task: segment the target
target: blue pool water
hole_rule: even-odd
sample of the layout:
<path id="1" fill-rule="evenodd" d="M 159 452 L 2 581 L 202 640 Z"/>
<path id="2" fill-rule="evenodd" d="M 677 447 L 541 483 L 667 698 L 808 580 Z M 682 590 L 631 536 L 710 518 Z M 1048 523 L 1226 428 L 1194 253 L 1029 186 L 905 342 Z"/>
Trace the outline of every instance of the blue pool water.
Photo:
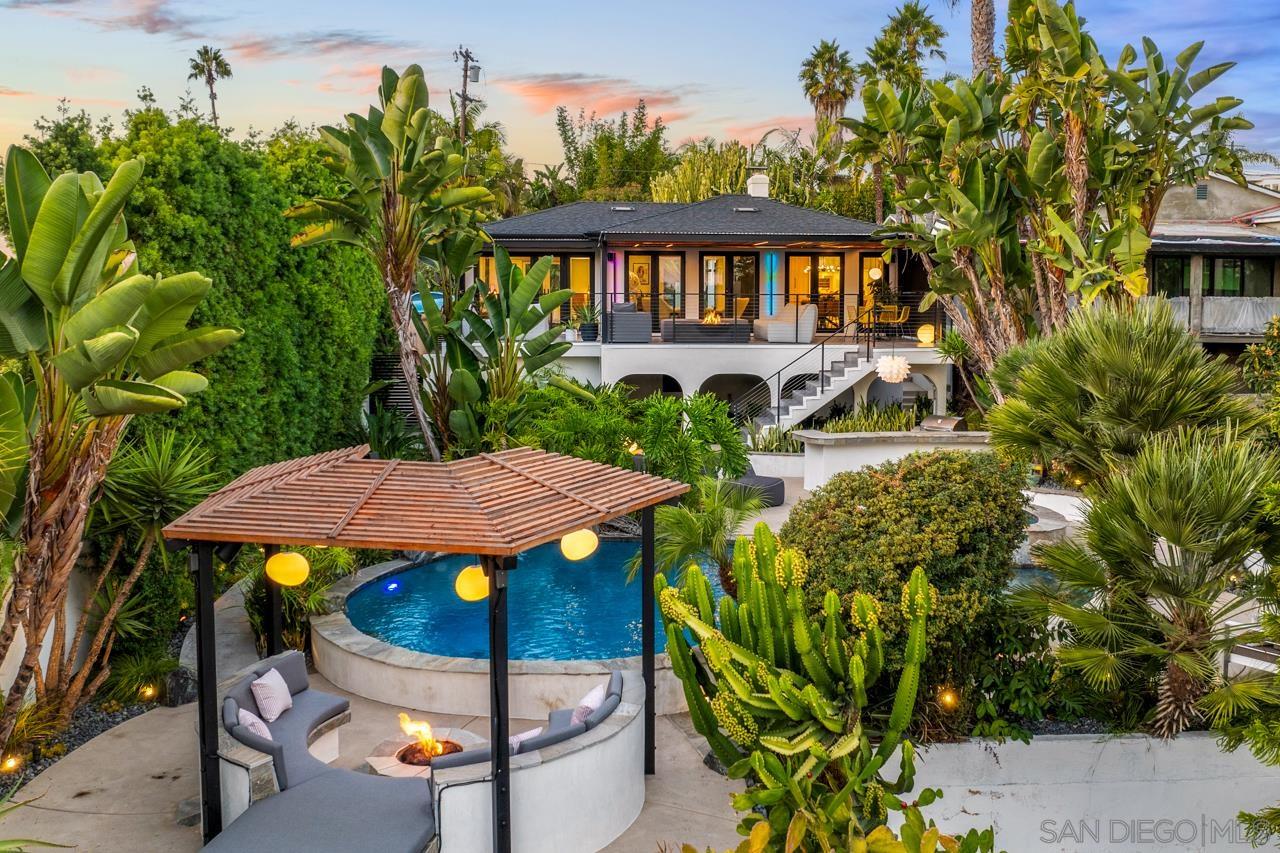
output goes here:
<path id="1" fill-rule="evenodd" d="M 640 655 L 641 641 L 641 592 L 638 582 L 626 583 L 626 564 L 639 547 L 633 542 L 602 541 L 594 555 L 576 563 L 565 560 L 554 542 L 520 555 L 517 569 L 509 573 L 509 652 L 511 659 L 594 660 Z M 488 658 L 487 602 L 465 603 L 454 594 L 454 578 L 465 566 L 476 563 L 476 558 L 454 555 L 388 575 L 355 591 L 347 600 L 347 616 L 358 630 L 398 646 L 422 652 L 456 657 Z M 658 620 L 657 651 L 664 650 L 665 640 Z M 721 591 L 714 572 L 707 572 L 718 597 Z"/>

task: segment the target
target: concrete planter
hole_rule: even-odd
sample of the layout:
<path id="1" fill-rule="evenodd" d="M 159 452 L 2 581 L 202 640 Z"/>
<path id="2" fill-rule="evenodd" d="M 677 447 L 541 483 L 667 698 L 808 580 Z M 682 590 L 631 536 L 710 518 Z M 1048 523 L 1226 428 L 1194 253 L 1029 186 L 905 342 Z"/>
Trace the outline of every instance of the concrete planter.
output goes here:
<path id="1" fill-rule="evenodd" d="M 945 797 L 926 811 L 945 831 L 957 832 L 994 825 L 997 848 L 1020 853 L 1093 853 L 1097 851 L 1191 851 L 1209 853 L 1251 849 L 1235 819 L 1240 810 L 1253 811 L 1280 800 L 1280 768 L 1262 765 L 1245 749 L 1223 754 L 1211 733 L 1189 733 L 1167 742 L 1143 735 L 1080 735 L 1036 737 L 1031 743 L 976 741 L 931 746 L 917 759 L 918 787 L 941 788 Z"/>
<path id="2" fill-rule="evenodd" d="M 767 476 L 787 478 L 800 478 L 804 476 L 804 453 L 765 453 L 751 452 L 749 456 L 749 460 L 755 473 L 762 476 Z"/>
<path id="3" fill-rule="evenodd" d="M 804 488 L 809 491 L 818 488 L 836 474 L 900 459 L 914 452 L 937 450 L 954 450 L 989 451 L 989 432 L 959 432 L 947 433 L 916 431 L 848 433 L 828 433 L 816 430 L 798 430 L 792 434 L 805 444 L 804 463 Z"/>

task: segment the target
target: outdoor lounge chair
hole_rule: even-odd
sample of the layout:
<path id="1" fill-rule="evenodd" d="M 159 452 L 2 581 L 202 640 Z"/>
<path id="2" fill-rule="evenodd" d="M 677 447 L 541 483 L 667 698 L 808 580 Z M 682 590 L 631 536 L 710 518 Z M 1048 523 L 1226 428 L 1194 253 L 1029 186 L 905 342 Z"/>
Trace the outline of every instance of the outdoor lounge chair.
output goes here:
<path id="1" fill-rule="evenodd" d="M 813 339 L 816 330 L 817 316 L 817 305 L 807 304 L 800 306 L 793 302 L 788 302 L 776 315 L 767 319 L 758 319 L 754 321 L 754 333 L 757 340 L 772 342 L 799 343 L 810 343 Z M 797 308 L 800 312 L 797 319 Z"/>
<path id="2" fill-rule="evenodd" d="M 744 475 L 732 481 L 732 485 L 742 488 L 756 489 L 759 493 L 765 508 L 781 506 L 785 501 L 785 483 L 782 478 L 758 475 L 754 471 L 753 467 L 748 463 L 746 471 Z"/>
<path id="3" fill-rule="evenodd" d="M 608 319 L 609 325 L 609 342 L 614 343 L 622 343 L 645 344 L 650 343 L 652 334 L 652 316 L 647 312 L 638 312 L 632 302 L 615 303 Z"/>

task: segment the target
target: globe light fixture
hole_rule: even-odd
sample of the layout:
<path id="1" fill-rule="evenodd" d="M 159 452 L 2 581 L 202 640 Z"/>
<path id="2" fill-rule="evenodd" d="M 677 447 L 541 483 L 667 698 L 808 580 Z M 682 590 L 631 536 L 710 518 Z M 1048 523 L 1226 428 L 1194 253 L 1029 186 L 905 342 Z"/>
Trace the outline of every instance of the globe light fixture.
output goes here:
<path id="1" fill-rule="evenodd" d="M 882 356 L 876 362 L 876 372 L 883 381 L 892 384 L 898 384 L 904 382 L 910 374 L 910 367 L 905 357 L 897 356 Z"/>
<path id="2" fill-rule="evenodd" d="M 931 324 L 920 325 L 917 331 L 917 338 L 920 343 L 925 346 L 929 346 L 934 343 L 936 335 L 935 327 Z"/>
<path id="3" fill-rule="evenodd" d="M 307 558 L 298 552 L 279 552 L 269 557 L 266 563 L 266 575 L 278 585 L 286 587 L 294 587 L 303 583 L 309 575 L 310 567 Z"/>
<path id="4" fill-rule="evenodd" d="M 868 277 L 872 282 L 876 282 L 882 279 L 883 275 L 883 270 L 879 267 L 871 267 L 867 272 Z"/>
<path id="5" fill-rule="evenodd" d="M 148 684 L 142 687 L 139 691 L 140 698 L 145 702 L 149 702 L 154 700 L 159 692 L 154 685 Z"/>
<path id="6" fill-rule="evenodd" d="M 639 444 L 633 441 L 629 444 L 627 449 L 630 454 L 634 456 L 642 454 L 643 450 Z"/>
<path id="7" fill-rule="evenodd" d="M 488 579 L 480 565 L 471 565 L 463 569 L 456 577 L 454 587 L 459 598 L 468 602 L 476 602 L 485 599 L 489 593 Z"/>
<path id="8" fill-rule="evenodd" d="M 4 758 L 0 765 L 0 771 L 7 773 L 11 773 L 15 772 L 21 768 L 22 762 L 21 758 L 15 755 L 9 755 Z"/>
<path id="9" fill-rule="evenodd" d="M 943 711 L 950 712 L 956 711 L 960 704 L 960 697 L 957 691 L 949 687 L 944 687 L 939 691 L 938 698 L 938 702 Z"/>
<path id="10" fill-rule="evenodd" d="M 578 561 L 586 558 L 595 552 L 600 542 L 595 532 L 588 527 L 565 535 L 560 541 L 560 548 L 565 558 L 571 561 Z"/>

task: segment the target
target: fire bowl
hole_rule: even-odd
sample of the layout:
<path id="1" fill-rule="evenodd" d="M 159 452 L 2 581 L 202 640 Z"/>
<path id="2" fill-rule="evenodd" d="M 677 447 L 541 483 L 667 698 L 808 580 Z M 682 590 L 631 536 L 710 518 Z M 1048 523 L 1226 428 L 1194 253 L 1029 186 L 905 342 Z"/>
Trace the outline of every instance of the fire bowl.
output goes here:
<path id="1" fill-rule="evenodd" d="M 418 742 L 414 737 L 398 733 L 377 745 L 366 759 L 366 765 L 370 773 L 384 776 L 406 778 L 431 776 L 430 764 L 407 763 L 401 756 L 412 747 L 416 749 Z M 466 730 L 446 727 L 435 727 L 434 732 L 435 739 L 446 745 L 446 753 L 474 749 L 485 745 L 487 740 Z"/>

